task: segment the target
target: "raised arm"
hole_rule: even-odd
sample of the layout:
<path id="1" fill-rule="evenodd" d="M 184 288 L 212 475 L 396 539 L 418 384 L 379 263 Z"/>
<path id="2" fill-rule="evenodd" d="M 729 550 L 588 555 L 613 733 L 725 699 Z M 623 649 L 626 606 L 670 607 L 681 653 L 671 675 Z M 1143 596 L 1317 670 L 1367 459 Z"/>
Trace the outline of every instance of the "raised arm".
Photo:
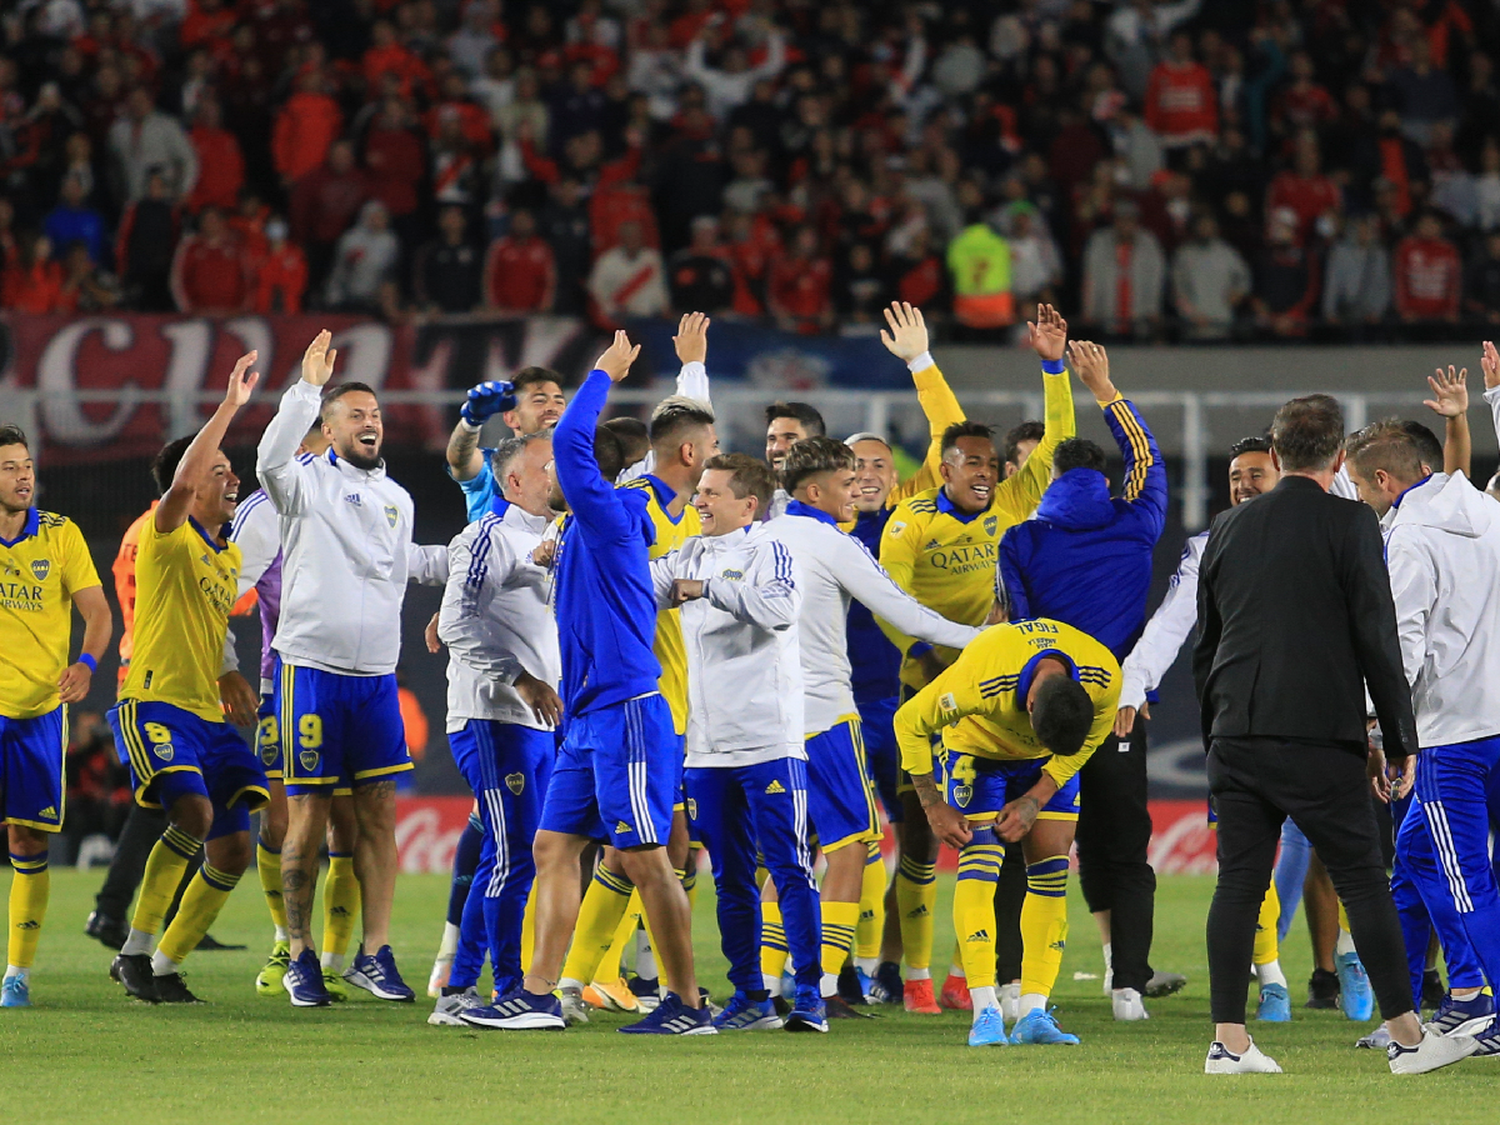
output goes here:
<path id="1" fill-rule="evenodd" d="M 707 332 L 711 322 L 707 314 L 691 311 L 681 317 L 677 334 L 673 338 L 674 347 L 681 366 L 676 383 L 676 394 L 710 405 L 710 386 L 705 364 L 707 349 Z"/>
<path id="2" fill-rule="evenodd" d="M 921 467 L 911 478 L 893 488 L 887 500 L 887 506 L 892 507 L 904 499 L 940 484 L 941 439 L 948 427 L 966 420 L 962 408 L 932 357 L 929 348 L 929 335 L 920 309 L 905 302 L 893 302 L 883 313 L 890 331 L 881 330 L 880 337 L 886 348 L 905 363 L 912 375 L 919 401 L 929 426 L 930 442 Z"/>
<path id="3" fill-rule="evenodd" d="M 1500 351 L 1492 341 L 1485 341 L 1482 346 L 1481 365 L 1486 389 L 1483 395 L 1486 403 L 1490 405 L 1492 413 L 1492 422 L 1497 435 L 1500 436 Z"/>
<path id="4" fill-rule="evenodd" d="M 996 491 L 996 506 L 1007 513 L 1016 522 L 1029 518 L 1034 512 L 1051 480 L 1053 454 L 1060 443 L 1076 435 L 1076 418 L 1069 377 L 1064 359 L 1067 339 L 1067 322 L 1055 308 L 1049 305 L 1040 305 L 1035 323 L 1028 323 L 1028 339 L 1042 366 L 1044 394 L 1044 435 L 1019 472 L 998 484 Z"/>
<path id="5" fill-rule="evenodd" d="M 169 533 L 182 526 L 189 517 L 199 483 L 210 470 L 219 456 L 222 443 L 233 417 L 249 398 L 260 375 L 250 370 L 257 357 L 257 352 L 252 351 L 240 357 L 232 371 L 224 400 L 186 449 L 177 466 L 172 483 L 155 510 L 153 520 L 158 533 Z"/>
<path id="6" fill-rule="evenodd" d="M 858 539 L 840 532 L 835 541 L 831 535 L 831 555 L 827 560 L 843 588 L 878 618 L 888 622 L 903 634 L 933 645 L 962 649 L 982 631 L 978 628 L 954 623 L 919 603 L 896 584 Z"/>
<path id="7" fill-rule="evenodd" d="M 1145 626 L 1143 633 L 1123 664 L 1120 710 L 1134 712 L 1144 706 L 1148 692 L 1155 689 L 1175 661 L 1183 644 L 1197 623 L 1197 600 L 1200 552 L 1194 549 L 1194 541 L 1190 539 L 1162 602 Z"/>
<path id="8" fill-rule="evenodd" d="M 582 533 L 597 541 L 619 541 L 632 533 L 633 525 L 624 502 L 616 493 L 613 484 L 604 480 L 594 450 L 594 438 L 598 417 L 605 403 L 611 384 L 623 380 L 640 351 L 639 344 L 632 347 L 625 332 L 621 329 L 567 406 L 554 432 L 553 444 L 555 469 L 558 481 Z"/>
<path id="9" fill-rule="evenodd" d="M 262 437 L 257 450 L 257 473 L 262 485 L 282 516 L 300 512 L 306 493 L 304 467 L 298 462 L 297 453 L 303 438 L 320 412 L 322 390 L 331 376 L 337 352 L 330 348 L 331 333 L 324 329 L 310 343 L 302 359 L 301 378 L 284 393 L 277 412 Z"/>
<path id="10" fill-rule="evenodd" d="M 1165 465 L 1153 436 L 1137 409 L 1117 391 L 1110 377 L 1108 356 L 1103 346 L 1085 341 L 1076 341 L 1072 347 L 1073 362 L 1080 378 L 1095 396 L 1124 460 L 1125 478 L 1122 494 L 1124 500 L 1146 519 L 1155 536 L 1159 536 L 1166 520 L 1167 484 Z"/>
<path id="11" fill-rule="evenodd" d="M 1469 402 L 1466 382 L 1467 368 L 1457 371 L 1450 364 L 1445 375 L 1441 368 L 1436 369 L 1435 375 L 1427 378 L 1434 397 L 1423 404 L 1445 419 L 1444 462 L 1440 470 L 1448 474 L 1463 472 L 1466 477 L 1471 475 L 1472 446 L 1467 414 Z M 1439 466 L 1431 466 L 1436 472 Z"/>
<path id="12" fill-rule="evenodd" d="M 469 389 L 460 411 L 461 417 L 450 436 L 445 452 L 445 458 L 450 475 L 461 484 L 478 476 L 483 467 L 483 454 L 479 446 L 480 432 L 485 422 L 494 415 L 515 408 L 515 396 L 512 384 L 506 381 L 485 381 Z"/>

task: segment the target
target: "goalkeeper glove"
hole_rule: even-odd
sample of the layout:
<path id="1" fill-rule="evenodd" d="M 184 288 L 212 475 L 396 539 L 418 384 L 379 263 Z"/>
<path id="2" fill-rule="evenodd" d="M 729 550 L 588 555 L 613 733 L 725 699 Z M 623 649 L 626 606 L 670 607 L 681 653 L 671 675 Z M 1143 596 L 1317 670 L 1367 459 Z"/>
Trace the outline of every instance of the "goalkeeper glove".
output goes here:
<path id="1" fill-rule="evenodd" d="M 477 427 L 496 414 L 514 409 L 516 401 L 512 384 L 505 381 L 486 381 L 470 389 L 461 410 L 461 417 L 470 424 Z"/>

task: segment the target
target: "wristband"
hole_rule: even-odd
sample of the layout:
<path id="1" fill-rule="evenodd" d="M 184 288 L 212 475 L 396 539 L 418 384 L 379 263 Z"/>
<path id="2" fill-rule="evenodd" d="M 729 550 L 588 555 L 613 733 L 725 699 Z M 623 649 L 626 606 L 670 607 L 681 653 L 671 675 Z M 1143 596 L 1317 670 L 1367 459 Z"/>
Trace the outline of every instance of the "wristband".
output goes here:
<path id="1" fill-rule="evenodd" d="M 1044 373 L 1054 375 L 1063 374 L 1066 370 L 1066 361 L 1062 359 L 1054 360 L 1045 359 L 1040 362 Z"/>
<path id="2" fill-rule="evenodd" d="M 91 673 L 97 672 L 97 660 L 91 655 L 85 652 L 79 656 L 77 663 L 81 663 L 88 667 Z"/>
<path id="3" fill-rule="evenodd" d="M 470 421 L 468 418 L 461 415 L 459 423 L 468 433 L 477 434 L 482 430 L 482 424 L 476 424 Z"/>

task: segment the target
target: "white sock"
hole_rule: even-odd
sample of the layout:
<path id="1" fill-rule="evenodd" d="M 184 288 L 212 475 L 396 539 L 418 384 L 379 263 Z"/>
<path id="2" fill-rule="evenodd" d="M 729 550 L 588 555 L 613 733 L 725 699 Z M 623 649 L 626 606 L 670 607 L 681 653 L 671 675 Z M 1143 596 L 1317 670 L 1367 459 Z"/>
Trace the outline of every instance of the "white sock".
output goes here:
<path id="1" fill-rule="evenodd" d="M 1336 943 L 1335 956 L 1341 956 L 1350 953 L 1356 953 L 1356 949 L 1350 931 L 1340 929 Z"/>
<path id="2" fill-rule="evenodd" d="M 457 951 L 460 935 L 460 927 L 445 921 L 443 933 L 437 958 L 438 960 L 453 959 Z"/>
<path id="3" fill-rule="evenodd" d="M 1018 1014 L 1022 1019 L 1034 1010 L 1045 1010 L 1048 997 L 1042 994 L 1032 993 L 1023 993 L 1020 997 L 1018 1003 Z"/>
<path id="4" fill-rule="evenodd" d="M 635 970 L 638 976 L 647 980 L 658 978 L 659 974 L 654 955 L 646 932 L 643 926 L 637 933 L 636 940 L 636 953 Z"/>
<path id="5" fill-rule="evenodd" d="M 1112 942 L 1105 942 L 1102 946 L 1105 974 L 1108 975 L 1112 973 Z"/>
<path id="6" fill-rule="evenodd" d="M 559 990 L 565 992 L 570 989 L 575 989 L 580 991 L 585 987 L 584 982 L 571 978 L 564 977 L 559 980 L 558 985 Z"/>
<path id="7" fill-rule="evenodd" d="M 8 964 L 5 971 L 4 979 L 8 980 L 19 977 L 24 978 L 29 977 L 29 969 L 9 964 Z"/>
<path id="8" fill-rule="evenodd" d="M 321 955 L 320 962 L 323 969 L 342 974 L 345 962 L 345 955 L 336 954 L 324 951 Z"/>
<path id="9" fill-rule="evenodd" d="M 1287 980 L 1279 964 L 1279 959 L 1273 959 L 1272 961 L 1254 966 L 1254 971 L 1259 983 L 1262 988 L 1268 985 L 1274 985 L 1287 986 Z"/>
<path id="10" fill-rule="evenodd" d="M 963 966 L 961 962 L 955 962 L 949 967 L 948 976 L 959 979 L 966 979 L 966 974 Z"/>
<path id="11" fill-rule="evenodd" d="M 930 968 L 908 968 L 905 979 L 909 981 L 926 980 L 931 980 Z"/>
<path id="12" fill-rule="evenodd" d="M 275 925 L 274 941 L 280 943 L 284 943 L 289 941 L 289 935 L 284 926 Z"/>
<path id="13" fill-rule="evenodd" d="M 171 959 L 159 949 L 152 955 L 152 967 L 154 976 L 162 976 L 169 975 L 178 971 L 180 963 Z"/>
<path id="14" fill-rule="evenodd" d="M 838 974 L 824 973 L 821 978 L 820 987 L 820 994 L 825 999 L 829 997 L 836 996 L 838 992 Z"/>
<path id="15" fill-rule="evenodd" d="M 988 1008 L 998 1008 L 997 992 L 995 986 L 982 986 L 969 989 L 973 1010 L 974 1019 L 976 1022 L 982 1011 Z"/>
<path id="16" fill-rule="evenodd" d="M 1464 1002 L 1474 999 L 1482 992 L 1482 988 L 1477 988 L 1457 989 L 1451 989 L 1450 992 L 1452 997 L 1455 1001 Z M 8 970 L 7 975 L 10 975 Z"/>
<path id="17" fill-rule="evenodd" d="M 775 997 L 779 997 L 783 995 L 782 979 L 780 975 L 763 974 L 763 983 L 770 996 Z"/>
<path id="18" fill-rule="evenodd" d="M 858 969 L 862 971 L 867 975 L 873 977 L 877 971 L 879 966 L 879 957 L 856 957 L 855 962 Z"/>
<path id="19" fill-rule="evenodd" d="M 151 952 L 154 935 L 131 927 L 128 938 L 120 950 L 121 955 L 143 955 Z"/>

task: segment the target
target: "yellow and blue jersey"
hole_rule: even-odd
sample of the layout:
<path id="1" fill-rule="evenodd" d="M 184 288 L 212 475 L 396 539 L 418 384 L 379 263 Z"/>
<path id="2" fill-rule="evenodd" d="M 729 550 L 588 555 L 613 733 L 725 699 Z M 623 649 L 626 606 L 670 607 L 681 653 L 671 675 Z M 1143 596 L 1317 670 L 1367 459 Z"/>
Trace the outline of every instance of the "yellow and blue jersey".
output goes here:
<path id="1" fill-rule="evenodd" d="M 19 536 L 13 541 L 0 540 L 0 717 L 29 720 L 59 708 L 58 682 L 68 662 L 72 623 L 72 597 L 79 591 L 102 585 L 79 527 L 64 516 L 31 508 Z"/>
<path id="2" fill-rule="evenodd" d="M 955 663 L 904 704 L 896 713 L 895 728 L 903 769 L 915 774 L 932 773 L 932 735 L 942 731 L 943 745 L 949 751 L 981 758 L 1017 760 L 1047 759 L 1044 769 L 1062 789 L 1111 733 L 1119 699 L 1121 678 L 1119 665 L 1107 647 L 1088 635 L 1061 622 L 1040 619 L 989 628 L 965 648 Z M 1060 656 L 1094 703 L 1094 721 L 1081 752 L 1067 757 L 1054 757 L 1033 732 L 1026 701 L 1038 662 L 1045 656 Z"/>
<path id="3" fill-rule="evenodd" d="M 133 658 L 119 697 L 123 700 L 168 703 L 210 722 L 224 721 L 217 682 L 221 666 L 228 619 L 236 599 L 241 557 L 240 546 L 230 541 L 221 546 L 214 535 L 191 517 L 174 531 L 162 533 L 152 518 L 143 524 L 136 566 L 137 595 Z"/>
<path id="4" fill-rule="evenodd" d="M 659 609 L 653 651 L 661 665 L 660 690 L 671 708 L 676 734 L 686 736 L 688 716 L 687 659 L 678 608 Z M 642 491 L 647 497 L 646 513 L 656 537 L 648 549 L 648 560 L 654 561 L 682 547 L 686 540 L 701 533 L 700 519 L 696 509 L 689 504 L 675 520 L 668 511 L 676 493 L 655 475 L 645 474 L 621 487 Z"/>

